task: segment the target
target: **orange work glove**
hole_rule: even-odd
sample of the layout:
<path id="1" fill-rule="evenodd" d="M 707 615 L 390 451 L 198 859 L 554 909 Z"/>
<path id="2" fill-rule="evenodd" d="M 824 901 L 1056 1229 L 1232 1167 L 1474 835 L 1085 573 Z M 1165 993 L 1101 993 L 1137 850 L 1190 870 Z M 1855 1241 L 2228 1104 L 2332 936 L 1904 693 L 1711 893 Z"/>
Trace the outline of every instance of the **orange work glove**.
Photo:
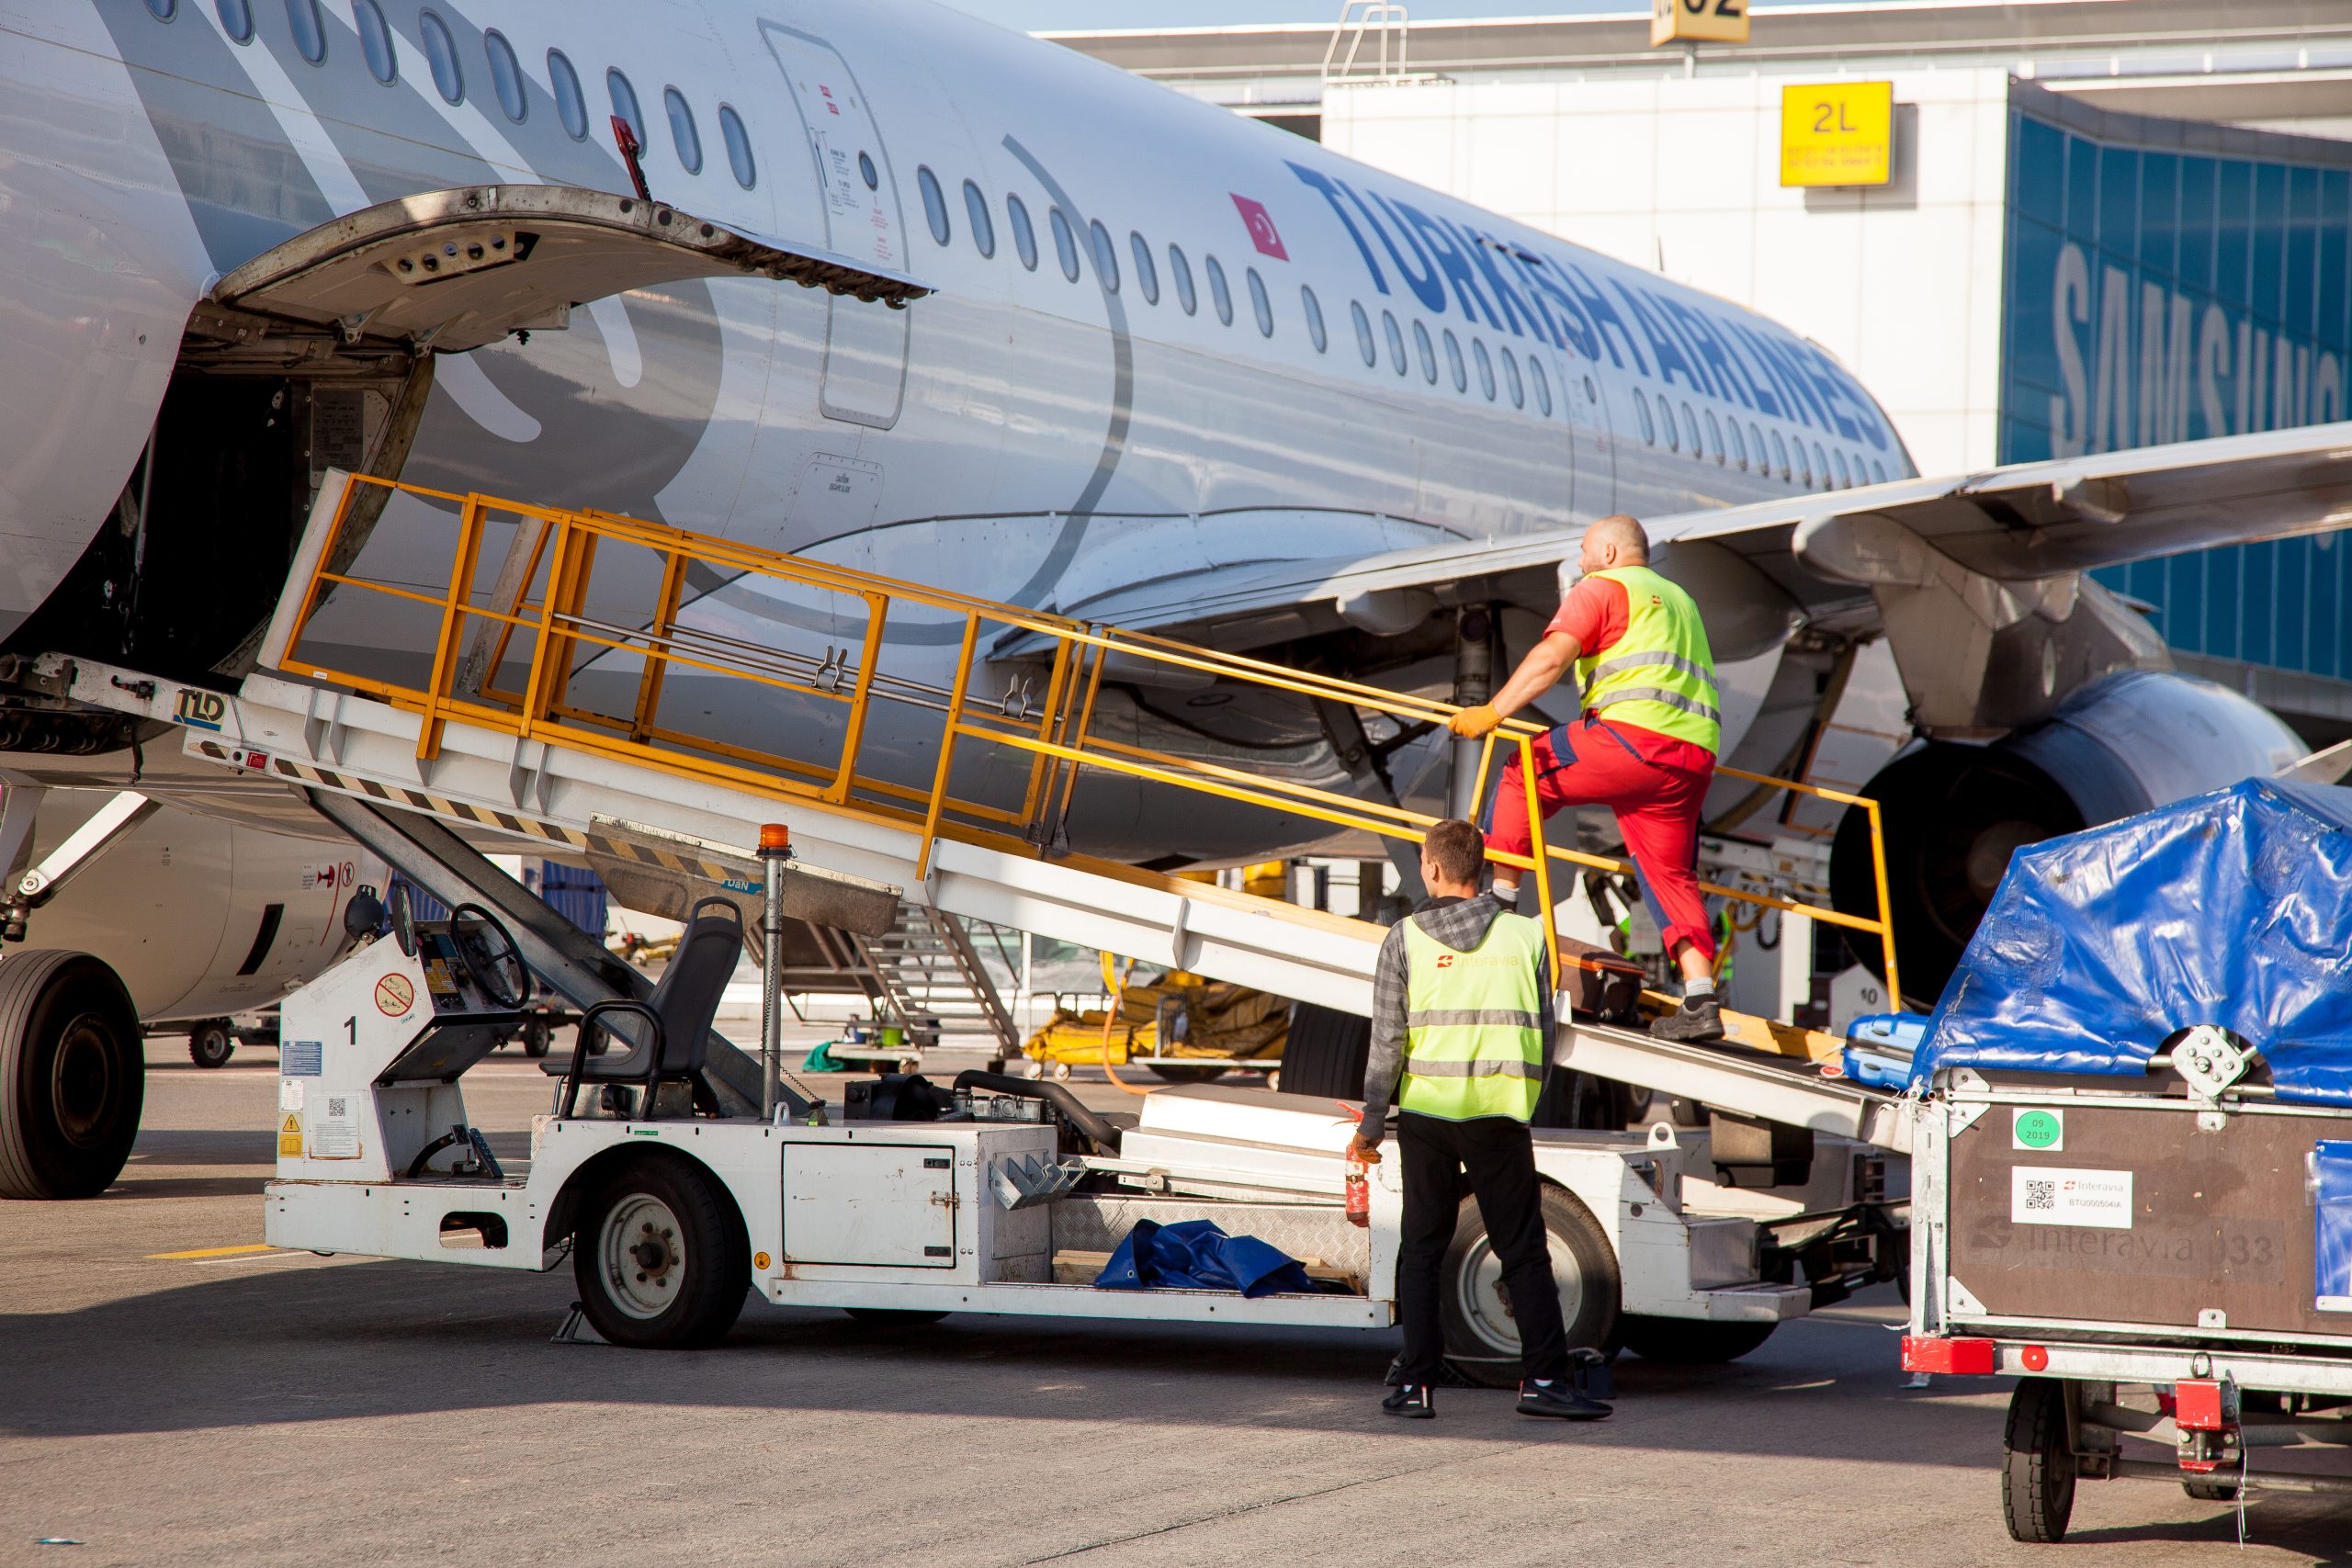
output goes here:
<path id="1" fill-rule="evenodd" d="M 1463 710 L 1448 720 L 1448 728 L 1452 734 L 1462 739 L 1480 739 L 1498 728 L 1503 718 L 1491 705 L 1479 705 Z"/>
<path id="2" fill-rule="evenodd" d="M 1352 1141 L 1348 1152 L 1351 1157 L 1367 1166 L 1378 1165 L 1383 1162 L 1378 1144 L 1368 1140 L 1359 1132 Z"/>

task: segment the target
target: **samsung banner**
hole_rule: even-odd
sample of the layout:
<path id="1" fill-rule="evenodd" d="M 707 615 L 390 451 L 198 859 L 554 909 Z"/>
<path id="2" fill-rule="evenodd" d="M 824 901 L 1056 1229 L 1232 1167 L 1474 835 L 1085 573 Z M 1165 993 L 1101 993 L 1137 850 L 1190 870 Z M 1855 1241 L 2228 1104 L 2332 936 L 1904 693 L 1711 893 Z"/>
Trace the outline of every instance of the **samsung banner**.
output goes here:
<path id="1" fill-rule="evenodd" d="M 2352 348 L 2352 145 L 2091 114 L 2051 103 L 2050 117 L 2012 105 L 2000 460 L 2029 460 L 2345 419 L 2347 348 Z M 2177 648 L 2313 672 L 2352 676 L 2341 642 L 2351 550 L 2324 540 L 2224 549 L 2098 574 L 2113 587 L 2154 604 L 2157 626 Z"/>

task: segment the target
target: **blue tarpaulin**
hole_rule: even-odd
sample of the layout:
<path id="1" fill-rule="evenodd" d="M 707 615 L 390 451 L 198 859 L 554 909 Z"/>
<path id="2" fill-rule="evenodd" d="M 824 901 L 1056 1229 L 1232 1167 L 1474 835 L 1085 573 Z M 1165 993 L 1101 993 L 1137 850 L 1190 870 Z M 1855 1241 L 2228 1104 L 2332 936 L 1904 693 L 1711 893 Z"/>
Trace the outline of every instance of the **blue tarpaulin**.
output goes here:
<path id="1" fill-rule="evenodd" d="M 2262 1051 L 2281 1100 L 2352 1106 L 2352 789 L 2250 779 L 2236 785 L 2018 852 L 1937 1007 L 1915 1062 L 1914 1085 L 1958 1066 L 2138 1077 L 2170 1035 L 2197 1024 L 2221 1025 Z"/>
<path id="2" fill-rule="evenodd" d="M 1120 1290 L 1182 1289 L 1236 1291 L 1247 1298 L 1274 1293 L 1314 1293 L 1319 1289 L 1298 1262 L 1269 1244 L 1250 1236 L 1229 1236 L 1212 1221 L 1195 1220 L 1163 1225 L 1151 1220 L 1139 1220 L 1123 1239 L 1094 1283 L 1097 1288 Z"/>
<path id="3" fill-rule="evenodd" d="M 2352 1142 L 2320 1141 L 2312 1155 L 2314 1219 L 2315 1306 L 2322 1311 L 2352 1313 Z"/>

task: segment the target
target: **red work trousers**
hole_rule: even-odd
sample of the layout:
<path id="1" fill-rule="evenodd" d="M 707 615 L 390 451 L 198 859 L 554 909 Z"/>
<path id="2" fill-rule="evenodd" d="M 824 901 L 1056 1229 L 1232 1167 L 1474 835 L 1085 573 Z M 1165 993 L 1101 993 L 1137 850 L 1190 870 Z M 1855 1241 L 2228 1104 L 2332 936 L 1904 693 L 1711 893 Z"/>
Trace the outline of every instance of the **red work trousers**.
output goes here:
<path id="1" fill-rule="evenodd" d="M 1695 862 L 1701 807 L 1713 778 L 1713 768 L 1693 770 L 1645 761 L 1605 723 L 1587 716 L 1553 730 L 1532 743 L 1538 809 L 1545 819 L 1566 806 L 1603 805 L 1611 808 L 1629 852 L 1667 919 L 1661 935 L 1669 956 L 1682 940 L 1690 941 L 1712 964 L 1717 953 L 1711 920 L 1696 882 Z M 1502 772 L 1487 833 L 1488 850 L 1527 854 L 1532 845 L 1519 759 L 1513 753 Z"/>

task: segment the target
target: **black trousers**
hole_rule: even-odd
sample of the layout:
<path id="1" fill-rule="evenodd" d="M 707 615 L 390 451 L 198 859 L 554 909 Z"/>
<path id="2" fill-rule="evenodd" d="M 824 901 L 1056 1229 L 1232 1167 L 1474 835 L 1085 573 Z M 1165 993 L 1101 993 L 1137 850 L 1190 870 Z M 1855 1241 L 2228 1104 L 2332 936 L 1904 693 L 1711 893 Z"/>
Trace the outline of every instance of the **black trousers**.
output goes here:
<path id="1" fill-rule="evenodd" d="M 1455 1122 L 1408 1112 L 1400 1115 L 1398 1134 L 1403 1178 L 1403 1210 L 1396 1290 L 1404 1334 L 1403 1381 L 1420 1384 L 1436 1382 L 1444 1351 L 1440 1304 L 1442 1267 L 1455 1229 L 1464 1183 L 1474 1195 L 1502 1267 L 1502 1280 L 1521 1337 L 1523 1376 L 1553 1380 L 1567 1375 L 1567 1347 L 1540 1206 L 1539 1189 L 1528 1125 L 1505 1116 Z"/>

